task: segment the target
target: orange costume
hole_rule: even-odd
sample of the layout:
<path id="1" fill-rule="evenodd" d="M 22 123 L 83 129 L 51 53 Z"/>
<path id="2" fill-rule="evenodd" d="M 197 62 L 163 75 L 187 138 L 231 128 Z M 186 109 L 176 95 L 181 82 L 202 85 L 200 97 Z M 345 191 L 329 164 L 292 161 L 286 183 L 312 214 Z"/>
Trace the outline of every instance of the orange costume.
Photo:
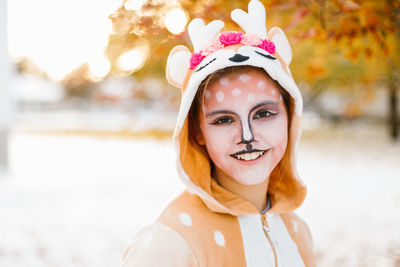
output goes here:
<path id="1" fill-rule="evenodd" d="M 170 83 L 182 89 L 183 95 L 174 136 L 174 142 L 177 154 L 177 171 L 187 189 L 168 206 L 156 222 L 144 228 L 134 237 L 123 258 L 123 267 L 176 266 L 254 267 L 269 266 L 291 267 L 304 266 L 314 266 L 314 255 L 311 235 L 306 223 L 292 212 L 301 205 L 306 195 L 306 188 L 299 178 L 296 169 L 296 150 L 301 131 L 302 97 L 289 71 L 289 65 L 292 58 L 291 48 L 282 30 L 276 27 L 267 31 L 265 27 L 265 9 L 259 0 L 252 0 L 249 4 L 249 11 L 236 10 L 232 11 L 232 18 L 246 33 L 219 33 L 225 24 L 221 21 L 214 21 L 207 25 L 200 19 L 193 20 L 189 25 L 189 34 L 196 52 L 192 53 L 184 46 L 177 46 L 170 53 L 167 64 L 167 78 Z M 230 66 L 244 66 L 247 65 L 262 68 L 288 92 L 294 103 L 290 123 L 288 152 L 290 156 L 289 170 L 284 170 L 284 166 L 279 164 L 275 169 L 282 168 L 284 175 L 282 180 L 271 174 L 268 186 L 268 209 L 260 213 L 250 202 L 220 186 L 211 176 L 212 164 L 206 150 L 194 140 L 189 133 L 188 113 L 199 84 L 210 74 L 219 69 Z"/>

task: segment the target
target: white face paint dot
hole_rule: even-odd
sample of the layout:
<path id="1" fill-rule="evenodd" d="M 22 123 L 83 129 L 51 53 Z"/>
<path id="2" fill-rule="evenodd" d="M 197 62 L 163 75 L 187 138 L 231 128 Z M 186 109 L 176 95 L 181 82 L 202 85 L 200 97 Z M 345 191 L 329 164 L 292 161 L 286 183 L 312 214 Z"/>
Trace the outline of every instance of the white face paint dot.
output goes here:
<path id="1" fill-rule="evenodd" d="M 211 96 L 211 92 L 207 90 L 205 92 L 205 96 L 206 98 L 210 98 Z"/>
<path id="2" fill-rule="evenodd" d="M 241 74 L 240 76 L 239 74 L 239 80 L 243 82 L 247 82 L 251 80 L 251 77 L 250 76 L 245 74 Z"/>
<path id="3" fill-rule="evenodd" d="M 280 95 L 280 101 L 283 101 L 282 95 Z"/>
<path id="4" fill-rule="evenodd" d="M 220 84 L 224 86 L 227 86 L 229 83 L 229 79 L 226 77 L 224 77 L 220 79 Z"/>
<path id="5" fill-rule="evenodd" d="M 298 229 L 298 225 L 296 221 L 294 220 L 292 220 L 293 228 L 294 228 L 294 232 L 297 233 Z"/>
<path id="6" fill-rule="evenodd" d="M 266 88 L 266 83 L 265 82 L 260 80 L 259 82 L 258 80 L 257 87 L 258 89 L 262 89 L 262 90 Z"/>
<path id="7" fill-rule="evenodd" d="M 192 220 L 189 214 L 185 213 L 180 213 L 179 216 L 179 218 L 182 223 L 183 224 L 187 226 L 191 226 L 192 224 Z"/>
<path id="8" fill-rule="evenodd" d="M 255 100 L 255 96 L 254 95 L 250 93 L 249 95 L 248 93 L 248 101 L 252 102 L 253 101 Z"/>
<path id="9" fill-rule="evenodd" d="M 224 98 L 224 93 L 220 91 L 219 90 L 216 94 L 216 98 L 218 102 L 222 102 Z"/>
<path id="10" fill-rule="evenodd" d="M 235 96 L 239 96 L 242 92 L 243 91 L 238 88 L 234 88 L 232 91 L 232 95 Z"/>
<path id="11" fill-rule="evenodd" d="M 223 234 L 219 231 L 214 231 L 214 239 L 217 245 L 221 246 L 225 246 L 225 239 Z"/>
<path id="12" fill-rule="evenodd" d="M 272 91 L 270 91 L 272 95 L 275 95 L 276 93 L 277 92 L 273 89 L 270 90 Z"/>

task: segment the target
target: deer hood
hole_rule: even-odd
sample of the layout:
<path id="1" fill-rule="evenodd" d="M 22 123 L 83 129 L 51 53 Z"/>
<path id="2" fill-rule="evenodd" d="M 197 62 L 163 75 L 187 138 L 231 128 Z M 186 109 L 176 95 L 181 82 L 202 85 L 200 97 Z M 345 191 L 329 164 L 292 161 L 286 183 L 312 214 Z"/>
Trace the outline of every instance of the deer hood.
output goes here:
<path id="1" fill-rule="evenodd" d="M 199 196 L 211 211 L 235 215 L 252 214 L 260 212 L 251 203 L 221 187 L 211 176 L 211 163 L 206 150 L 190 137 L 189 131 L 188 114 L 194 98 L 201 82 L 210 74 L 225 67 L 247 65 L 262 68 L 288 92 L 293 99 L 294 107 L 289 132 L 290 152 L 290 170 L 284 170 L 285 176 L 282 180 L 270 176 L 268 193 L 271 204 L 270 212 L 281 213 L 291 211 L 299 207 L 304 200 L 306 193 L 306 188 L 300 179 L 296 167 L 296 154 L 298 141 L 301 133 L 301 123 L 303 102 L 300 92 L 292 77 L 289 67 L 292 57 L 292 50 L 284 33 L 279 27 L 274 27 L 267 31 L 265 23 L 265 8 L 259 0 L 250 0 L 248 7 L 248 12 L 238 9 L 232 11 L 231 18 L 241 27 L 244 32 L 221 32 L 224 26 L 223 21 L 215 20 L 206 25 L 202 19 L 193 19 L 188 26 L 189 35 L 195 51 L 191 52 L 186 46 L 181 45 L 174 47 L 171 51 L 167 60 L 166 75 L 168 82 L 182 90 L 182 98 L 173 139 L 177 155 L 177 170 L 188 191 Z"/>

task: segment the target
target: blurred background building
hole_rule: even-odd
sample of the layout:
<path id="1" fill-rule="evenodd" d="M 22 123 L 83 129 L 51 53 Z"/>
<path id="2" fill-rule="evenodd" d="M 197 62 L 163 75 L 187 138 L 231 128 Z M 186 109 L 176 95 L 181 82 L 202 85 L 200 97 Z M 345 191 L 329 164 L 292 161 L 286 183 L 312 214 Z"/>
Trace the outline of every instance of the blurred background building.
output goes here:
<path id="1" fill-rule="evenodd" d="M 168 200 L 183 188 L 175 175 L 173 148 L 170 141 L 180 101 L 180 90 L 169 86 L 164 77 L 164 70 L 168 53 L 175 45 L 184 44 L 192 49 L 186 29 L 191 18 L 202 17 L 207 23 L 216 18 L 225 21 L 225 30 L 240 30 L 230 18 L 230 11 L 236 8 L 247 10 L 248 0 L 227 1 L 219 0 L 35 0 L 1 0 L 0 5 L 0 167 L 0 235 L 0 266 L 116 266 L 129 239 L 144 223 L 154 220 Z M 319 266 L 400 266 L 400 193 L 399 93 L 400 45 L 400 1 L 344 0 L 262 0 L 267 10 L 267 29 L 277 25 L 284 30 L 292 46 L 294 58 L 290 69 L 304 96 L 304 131 L 300 148 L 300 169 L 309 188 L 309 196 L 300 212 L 313 229 Z"/>
<path id="2" fill-rule="evenodd" d="M 7 145 L 8 127 L 10 122 L 12 110 L 12 103 L 10 94 L 8 86 L 8 79 L 10 66 L 10 62 L 8 57 L 7 34 L 7 10 L 6 1 L 2 1 L 0 8 L 0 50 L 0 168 L 3 167 L 4 168 L 7 164 Z"/>

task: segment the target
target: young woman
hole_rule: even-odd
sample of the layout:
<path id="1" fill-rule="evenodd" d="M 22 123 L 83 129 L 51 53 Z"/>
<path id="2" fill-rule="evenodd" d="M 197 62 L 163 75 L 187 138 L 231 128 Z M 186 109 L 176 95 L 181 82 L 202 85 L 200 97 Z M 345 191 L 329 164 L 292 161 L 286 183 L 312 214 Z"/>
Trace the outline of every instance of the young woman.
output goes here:
<path id="1" fill-rule="evenodd" d="M 288 67 L 292 57 L 290 46 L 283 32 L 278 28 L 272 28 L 267 32 L 265 25 L 265 9 L 258 0 L 252 0 L 249 4 L 249 13 L 239 10 L 232 11 L 232 18 L 245 32 L 220 32 L 224 25 L 222 21 L 214 21 L 207 25 L 200 19 L 193 20 L 189 25 L 189 32 L 195 52 L 191 54 L 185 46 L 174 47 L 169 56 L 167 66 L 167 79 L 171 83 L 183 89 L 183 96 L 174 136 L 177 155 L 177 170 L 187 189 L 168 206 L 156 222 L 144 228 L 136 235 L 124 256 L 123 266 L 288 266 L 314 266 L 314 259 L 311 235 L 307 226 L 293 211 L 303 202 L 307 190 L 298 177 L 296 169 L 296 147 L 300 134 L 302 99 Z"/>

